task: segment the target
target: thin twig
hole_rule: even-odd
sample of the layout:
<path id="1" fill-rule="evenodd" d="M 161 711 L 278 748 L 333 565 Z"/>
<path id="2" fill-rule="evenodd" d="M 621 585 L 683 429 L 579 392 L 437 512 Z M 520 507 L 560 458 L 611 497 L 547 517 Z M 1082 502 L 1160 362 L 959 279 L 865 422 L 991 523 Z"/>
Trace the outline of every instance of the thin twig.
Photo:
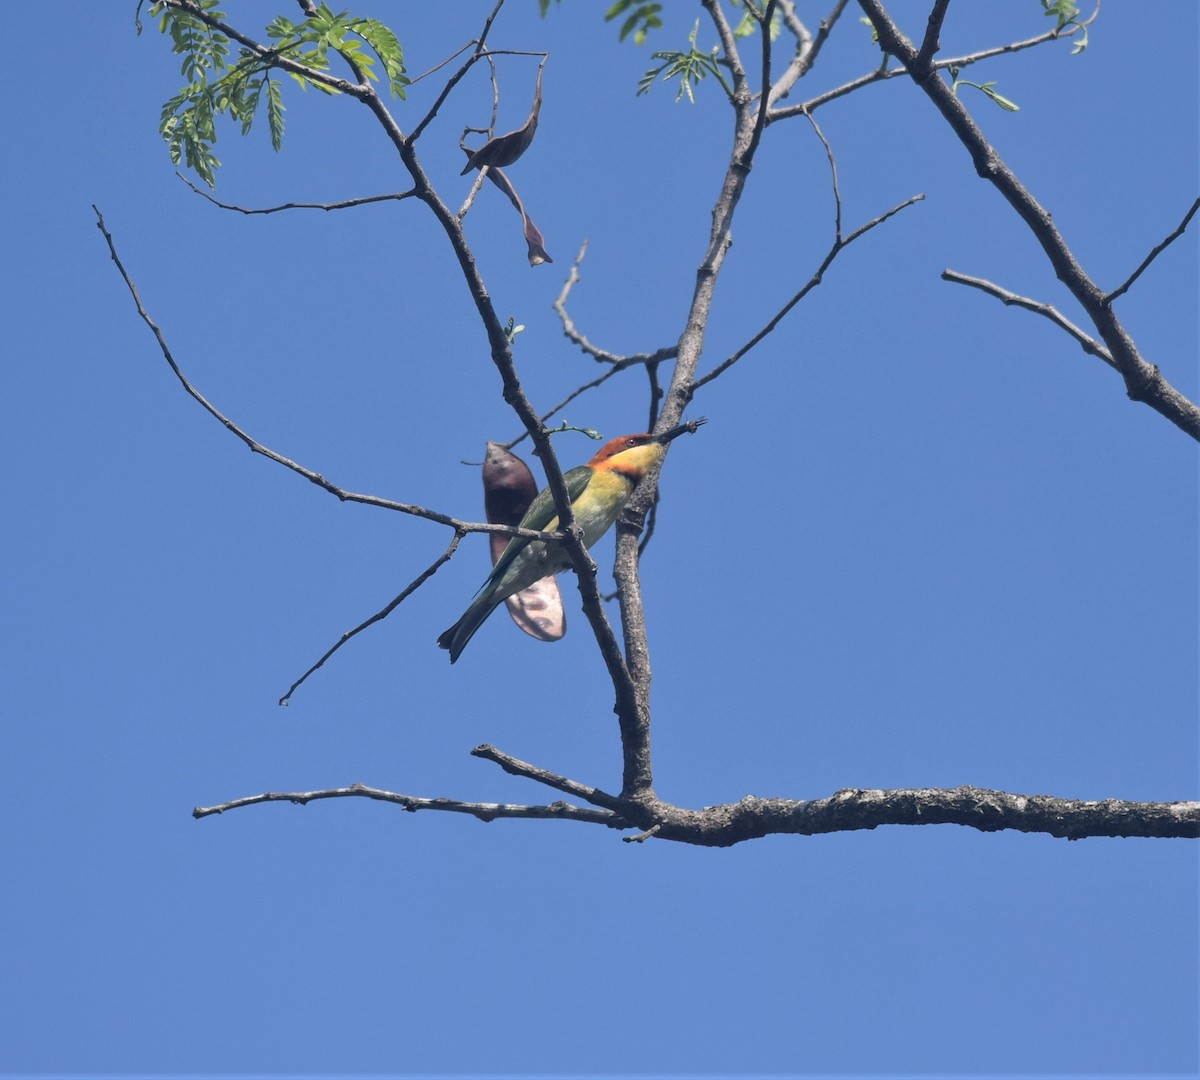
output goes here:
<path id="1" fill-rule="evenodd" d="M 658 420 L 660 404 L 664 394 L 659 378 L 659 362 L 655 361 L 645 364 L 649 387 L 650 403 L 648 426 L 646 430 L 649 432 L 654 430 Z"/>
<path id="2" fill-rule="evenodd" d="M 654 824 L 651 828 L 633 836 L 628 836 L 620 838 L 625 842 L 634 843 L 643 843 L 647 840 L 652 838 L 659 832 L 662 827 L 662 822 Z"/>
<path id="3" fill-rule="evenodd" d="M 476 173 L 467 195 L 459 209 L 455 212 L 455 216 L 460 223 L 464 220 L 475 199 L 482 189 L 490 167 L 485 166 Z"/>
<path id="4" fill-rule="evenodd" d="M 426 798 L 397 793 L 360 784 L 347 787 L 298 792 L 268 793 L 240 798 L 209 807 L 195 806 L 191 816 L 198 819 L 246 806 L 272 802 L 286 802 L 296 805 L 304 805 L 313 801 L 337 798 L 366 798 L 395 804 L 410 812 L 430 810 L 469 815 L 485 822 L 501 819 L 554 819 L 599 824 L 616 829 L 626 829 L 632 826 L 610 811 L 576 806 L 561 801 L 545 805 L 527 805 L 462 801 L 443 798 Z"/>
<path id="5" fill-rule="evenodd" d="M 1088 335 L 1051 305 L 1018 295 L 989 281 L 946 269 L 941 275 L 943 280 L 976 288 L 999 299 L 1007 306 L 1017 306 L 1044 316 L 1064 330 L 1080 344 L 1084 352 L 1098 357 L 1115 369 L 1119 369 L 1108 349 L 1100 342 Z"/>
<path id="6" fill-rule="evenodd" d="M 257 57 L 270 60 L 273 65 L 315 84 L 320 84 L 360 100 L 366 100 L 375 93 L 373 89 L 365 79 L 356 84 L 294 60 L 279 50 L 266 47 L 218 18 L 208 10 L 188 0 L 159 0 L 166 6 L 185 12 L 242 45 Z M 354 68 L 358 67 L 342 54 Z"/>
<path id="7" fill-rule="evenodd" d="M 408 85 L 414 85 L 440 70 L 468 49 L 479 44 L 478 39 L 473 39 L 462 46 L 449 56 L 421 74 L 410 79 Z M 501 5 L 503 0 L 498 0 Z"/>
<path id="8" fill-rule="evenodd" d="M 488 744 L 483 744 L 472 750 L 471 755 L 496 763 L 505 771 L 513 775 L 522 776 L 609 810 L 615 811 L 622 804 L 618 798 L 601 790 L 578 782 L 540 767 L 513 757 Z"/>
<path id="9" fill-rule="evenodd" d="M 466 74 L 481 55 L 485 47 L 486 39 L 504 1 L 498 0 L 488 17 L 479 38 L 475 40 L 475 52 L 447 82 L 426 114 L 414 128 L 407 140 L 408 146 L 412 146 L 424 130 L 437 115 L 442 105 L 457 84 Z"/>
<path id="10" fill-rule="evenodd" d="M 294 692 L 337 651 L 351 639 L 366 628 L 385 618 L 400 604 L 430 578 L 451 558 L 465 533 L 456 529 L 452 540 L 443 553 L 399 594 L 382 609 L 352 629 L 346 632 L 306 671 L 296 680 L 278 702 L 279 706 L 287 706 Z"/>
<path id="11" fill-rule="evenodd" d="M 101 212 L 93 205 L 98 221 L 98 227 L 106 240 L 111 257 L 133 298 L 138 315 L 153 334 L 166 361 L 185 391 L 208 412 L 251 450 L 295 472 L 343 501 L 373 506 L 423 518 L 462 532 L 497 532 L 545 540 L 561 539 L 561 533 L 538 532 L 508 526 L 466 522 L 454 517 L 413 504 L 408 504 L 346 490 L 330 482 L 322 475 L 291 460 L 260 443 L 216 408 L 193 386 L 174 358 L 161 330 L 146 310 L 136 287 L 118 256 L 113 238 L 107 229 Z"/>
<path id="12" fill-rule="evenodd" d="M 811 114 L 805 113 L 807 119 L 824 147 L 831 172 L 831 186 L 835 201 L 835 240 L 840 243 L 842 239 L 842 203 L 838 173 L 836 162 L 831 146 L 815 118 Z"/>
<path id="13" fill-rule="evenodd" d="M 588 383 L 576 388 L 561 401 L 541 416 L 543 423 L 549 420 L 563 409 L 572 401 L 588 390 L 596 388 L 617 374 L 638 361 L 622 361 L 614 365 L 602 375 Z M 528 436 L 525 432 L 510 444 L 506 444 L 510 447 Z"/>
<path id="14" fill-rule="evenodd" d="M 736 363 L 771 333 L 788 313 L 813 289 L 821 284 L 825 272 L 843 250 L 864 234 L 911 205 L 924 199 L 924 194 L 918 194 L 900 203 L 881 215 L 850 233 L 844 240 L 836 241 L 831 247 L 817 270 L 805 285 L 773 316 L 771 320 L 746 343 L 718 365 L 693 383 L 693 388 L 697 390 L 715 379 Z"/>
<path id="15" fill-rule="evenodd" d="M 489 53 L 486 57 L 489 67 L 489 76 L 493 95 L 491 113 L 488 127 L 484 129 L 467 127 L 459 137 L 459 147 L 470 157 L 473 152 L 465 144 L 465 138 L 468 133 L 482 133 L 489 139 L 494 131 L 498 117 L 499 99 L 498 73 L 495 62 Z M 485 166 L 476 173 L 465 199 L 455 216 L 460 223 L 464 221 L 467 214 L 482 189 L 485 179 L 490 172 L 490 166 Z"/>
<path id="16" fill-rule="evenodd" d="M 1175 240 L 1182 236 L 1192 218 L 1200 207 L 1200 199 L 1197 199 L 1185 215 L 1178 227 L 1158 245 L 1154 248 L 1129 278 L 1118 288 L 1105 296 L 1105 302 L 1109 304 L 1124 294 L 1153 261 L 1160 254 Z"/>
<path id="17" fill-rule="evenodd" d="M 1061 30 L 1054 29 L 1028 39 L 934 62 L 930 65 L 932 70 L 943 70 L 951 67 L 962 68 L 996 56 L 1007 55 L 1063 38 L 1068 38 L 1078 32 L 1081 26 L 1088 26 L 1096 17 L 1100 7 L 1098 3 L 1091 16 L 1080 23 L 1073 23 Z M 905 67 L 877 69 L 801 103 L 770 110 L 768 124 L 787 119 L 816 109 L 865 86 L 907 74 Z"/>
<path id="18" fill-rule="evenodd" d="M 357 198 L 331 203 L 319 203 L 293 202 L 265 208 L 248 208 L 223 202 L 198 187 L 180 172 L 175 175 L 197 194 L 219 208 L 247 215 L 266 215 L 293 209 L 313 209 L 327 211 L 346 209 L 368 204 L 390 201 L 398 201 L 415 196 L 415 190 Z"/>
<path id="19" fill-rule="evenodd" d="M 599 362 L 615 365 L 621 369 L 638 364 L 646 364 L 674 358 L 678 352 L 678 346 L 660 348 L 653 353 L 641 353 L 622 356 L 603 349 L 595 345 L 579 331 L 566 309 L 566 302 L 574 287 L 581 279 L 579 268 L 587 252 L 588 241 L 584 240 L 577 256 L 559 295 L 552 306 L 562 322 L 564 335 L 584 352 Z"/>

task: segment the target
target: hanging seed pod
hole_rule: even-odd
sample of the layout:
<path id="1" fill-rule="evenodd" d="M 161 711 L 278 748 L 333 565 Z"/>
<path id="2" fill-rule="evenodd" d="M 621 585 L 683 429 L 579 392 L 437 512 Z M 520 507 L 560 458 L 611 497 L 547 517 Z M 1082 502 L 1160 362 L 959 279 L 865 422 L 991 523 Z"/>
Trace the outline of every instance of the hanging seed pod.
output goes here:
<path id="1" fill-rule="evenodd" d="M 543 235 L 527 213 L 520 198 L 506 173 L 497 168 L 490 168 L 487 174 L 488 179 L 503 192 L 520 214 L 522 218 L 529 262 L 531 267 L 546 263 L 552 263 L 553 260 L 545 248 Z M 463 148 L 467 154 L 471 152 Z"/>
<path id="2" fill-rule="evenodd" d="M 494 524 L 519 525 L 537 493 L 537 486 L 531 471 L 521 459 L 497 443 L 488 442 L 483 467 L 485 510 L 488 522 Z M 556 577 L 551 575 L 506 599 L 506 606 L 515 624 L 527 634 L 543 641 L 557 641 L 565 634 L 565 616 Z M 491 560 L 494 566 L 511 538 L 500 534 L 490 534 Z"/>
<path id="3" fill-rule="evenodd" d="M 480 169 L 486 166 L 495 167 L 504 167 L 517 161 L 526 151 L 532 143 L 537 126 L 542 99 L 541 88 L 543 66 L 539 64 L 534 101 L 530 114 L 525 124 L 520 128 L 490 140 L 482 147 L 472 153 L 460 175 L 465 175 L 473 169 Z"/>

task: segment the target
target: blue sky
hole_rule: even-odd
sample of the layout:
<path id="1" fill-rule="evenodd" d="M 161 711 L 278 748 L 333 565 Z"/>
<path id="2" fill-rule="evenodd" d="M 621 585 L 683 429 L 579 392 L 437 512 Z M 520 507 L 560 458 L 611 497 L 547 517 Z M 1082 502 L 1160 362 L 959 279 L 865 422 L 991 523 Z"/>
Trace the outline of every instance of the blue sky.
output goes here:
<path id="1" fill-rule="evenodd" d="M 0 762 L 4 893 L 0 1068 L 14 1074 L 1195 1076 L 1197 1071 L 1197 851 L 1188 841 L 1062 840 L 943 826 L 758 841 L 720 852 L 621 839 L 589 825 L 416 815 L 364 800 L 258 806 L 195 822 L 191 808 L 257 792 L 369 784 L 415 795 L 535 803 L 555 796 L 468 755 L 481 742 L 589 784 L 619 788 L 619 745 L 604 674 L 567 578 L 568 637 L 544 646 L 494 616 L 452 669 L 434 643 L 487 573 L 478 536 L 396 613 L 346 647 L 281 710 L 275 701 L 329 643 L 396 595 L 450 540 L 439 526 L 339 501 L 247 450 L 182 393 L 135 313 L 94 224 L 98 204 L 150 311 L 198 388 L 260 441 L 349 488 L 479 519 L 483 443 L 518 433 L 440 230 L 416 203 L 246 218 L 214 209 L 177 181 L 155 127 L 161 103 L 179 88 L 178 62 L 154 27 L 135 37 L 132 5 L 71 2 L 39 43 L 56 62 L 14 67 L 3 114 L 8 507 L 3 578 L 6 746 Z M 1079 314 L 1032 241 L 916 88 L 897 78 L 816 113 L 837 156 L 847 229 L 920 192 L 927 199 L 855 244 L 766 343 L 696 399 L 710 426 L 673 446 L 643 577 L 653 660 L 656 791 L 686 807 L 761 796 L 822 797 L 844 787 L 980 786 L 1077 798 L 1197 799 L 1197 447 L 1047 321 L 938 278 L 947 266 Z M 677 107 L 671 87 L 633 96 L 649 57 L 577 4 L 539 20 L 533 0 L 508 0 L 491 44 L 550 52 L 538 141 L 512 172 L 556 262 L 530 270 L 510 206 L 485 190 L 467 227 L 499 312 L 524 324 L 516 360 L 534 403 L 546 408 L 599 371 L 566 340 L 550 307 L 584 238 L 591 244 L 570 308 L 581 329 L 605 349 L 633 353 L 676 341 L 702 253 L 732 125 L 713 85 Z M 974 93 L 972 112 L 1102 286 L 1115 287 L 1177 223 L 1197 193 L 1197 11 L 1192 3 L 1107 1 L 1081 58 L 1060 42 L 972 69 L 1022 108 L 1006 114 Z M 713 312 L 702 371 L 743 343 L 811 275 L 831 240 L 832 206 L 825 153 L 805 124 L 770 129 L 744 199 Z M 218 195 L 244 206 L 335 200 L 404 189 L 398 161 L 364 108 L 288 85 L 284 152 L 222 129 Z M 1145 354 L 1192 400 L 1198 395 L 1195 225 L 1121 298 L 1117 310 Z M 393 24 L 414 73 L 431 67 L 478 32 L 489 3 L 355 6 Z M 458 132 L 486 122 L 491 89 L 477 70 L 422 138 L 422 159 L 452 206 L 466 195 Z M 945 56 L 1031 36 L 1049 25 L 1031 2 L 951 5 Z M 644 378 L 632 370 L 568 407 L 566 420 L 615 435 L 645 427 Z M 878 58 L 850 11 L 795 100 L 870 70 Z M 524 119 L 536 63 L 503 64 L 502 130 Z M 695 16 L 681 7 L 650 48 L 680 48 Z M 276 7 L 231 3 L 232 18 L 257 35 Z M 394 107 L 402 128 L 430 101 L 436 78 Z M 587 459 L 595 445 L 569 434 L 555 444 L 565 466 Z M 894 4 L 910 35 L 921 35 L 924 6 Z"/>

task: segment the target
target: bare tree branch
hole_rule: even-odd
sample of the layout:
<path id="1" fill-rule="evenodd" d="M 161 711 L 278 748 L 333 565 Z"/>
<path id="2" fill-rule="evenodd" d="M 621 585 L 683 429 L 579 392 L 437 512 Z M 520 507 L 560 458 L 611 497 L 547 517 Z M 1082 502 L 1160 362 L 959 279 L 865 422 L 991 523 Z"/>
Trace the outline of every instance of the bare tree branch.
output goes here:
<path id="1" fill-rule="evenodd" d="M 1071 23 L 1061 29 L 1053 29 L 1025 40 L 1006 44 L 935 62 L 930 66 L 935 70 L 943 70 L 951 67 L 962 68 L 997 56 L 1008 55 L 1064 38 L 1070 38 L 1092 23 L 1099 11 L 1098 2 L 1091 16 L 1079 23 Z M 873 83 L 888 80 L 907 73 L 905 67 L 876 69 L 857 78 L 799 104 L 772 109 L 768 117 L 769 124 L 809 112 Z"/>
<path id="2" fill-rule="evenodd" d="M 970 787 L 950 789 L 843 790 L 825 799 L 801 800 L 746 798 L 739 802 L 692 811 L 648 805 L 636 823 L 643 828 L 658 826 L 657 838 L 711 846 L 725 846 L 762 836 L 779 834 L 810 835 L 877 828 L 882 825 L 916 825 L 957 824 L 988 832 L 1010 829 L 1071 839 L 1102 836 L 1194 838 L 1200 836 L 1200 802 L 1143 803 L 1114 799 L 1095 801 L 1062 799 L 1044 795 L 1023 795 Z"/>
<path id="3" fill-rule="evenodd" d="M 161 0 L 165 5 L 183 10 L 246 47 L 254 55 L 346 93 L 369 108 L 397 152 L 414 185 L 414 197 L 426 204 L 447 236 L 468 291 L 487 336 L 492 361 L 501 377 L 504 398 L 527 430 L 540 457 L 555 504 L 562 533 L 561 543 L 571 558 L 577 577 L 585 614 L 613 683 L 618 715 L 634 715 L 637 707 L 637 693 L 615 634 L 605 611 L 596 581 L 597 567 L 583 543 L 583 534 L 575 520 L 562 472 L 548 433 L 524 391 L 516 371 L 510 343 L 466 239 L 462 223 L 439 196 L 417 156 L 414 145 L 370 84 L 356 85 L 324 75 L 288 60 L 287 64 L 274 53 L 188 0 Z"/>
<path id="4" fill-rule="evenodd" d="M 778 101 L 786 97 L 796 82 L 811 70 L 820 52 L 847 5 L 848 0 L 837 0 L 829 15 L 822 21 L 815 36 L 810 33 L 797 16 L 794 0 L 780 0 L 779 6 L 784 24 L 798 41 L 793 57 L 784 72 L 771 88 L 768 97 L 768 104 L 773 107 Z M 768 122 L 773 117 L 769 111 Z"/>
<path id="5" fill-rule="evenodd" d="M 831 187 L 835 203 L 835 242 L 842 243 L 842 203 L 836 159 L 831 146 L 815 118 L 807 114 L 809 122 L 824 148 L 831 173 Z"/>
<path id="6" fill-rule="evenodd" d="M 562 289 L 552 306 L 562 322 L 564 334 L 583 351 L 598 361 L 624 367 L 674 358 L 678 351 L 677 346 L 662 348 L 653 353 L 631 354 L 627 356 L 620 356 L 596 346 L 583 334 L 579 331 L 566 309 L 566 303 L 574 287 L 581 279 L 579 269 L 587 251 L 588 241 L 584 240 Z"/>
<path id="7" fill-rule="evenodd" d="M 361 631 L 386 617 L 430 578 L 452 557 L 465 533 L 457 529 L 450 543 L 442 554 L 398 595 L 383 608 L 352 629 L 346 632 L 308 669 L 290 686 L 288 690 L 279 700 L 279 706 L 287 706 L 294 692 L 338 650 Z"/>
<path id="8" fill-rule="evenodd" d="M 624 757 L 621 794 L 616 796 L 482 745 L 471 752 L 506 770 L 591 804 L 519 805 L 418 797 L 361 785 L 305 792 L 267 793 L 193 810 L 197 818 L 263 802 L 362 797 L 394 803 L 409 811 L 427 809 L 466 814 L 481 819 L 554 817 L 638 832 L 626 841 L 657 839 L 720 847 L 774 833 L 801 835 L 874 828 L 884 824 L 961 824 L 984 831 L 1011 829 L 1071 838 L 1090 836 L 1200 836 L 1200 802 L 1147 803 L 1071 800 L 962 787 L 954 789 L 844 790 L 822 800 L 744 798 L 740 802 L 691 810 L 660 801 L 653 791 L 649 735 L 650 668 L 637 567 L 637 539 L 656 495 L 656 475 L 640 486 L 618 528 L 617 574 L 624 631 L 623 654 L 600 603 L 595 564 L 583 546 L 547 429 L 520 386 L 509 342 L 466 241 L 461 220 L 434 191 L 412 144 L 472 64 L 491 55 L 483 43 L 503 0 L 496 4 L 472 53 L 410 137 L 406 135 L 348 56 L 360 86 L 335 80 L 277 56 L 186 0 L 162 0 L 214 27 L 265 60 L 351 95 L 373 111 L 415 185 L 409 192 L 345 204 L 413 197 L 427 205 L 449 238 L 487 337 L 506 397 L 541 455 L 564 529 L 559 535 L 466 523 L 425 509 L 346 492 L 256 442 L 208 403 L 182 374 L 121 263 L 98 210 L 99 227 L 140 314 L 185 390 L 254 451 L 269 456 L 342 498 L 414 513 L 455 529 L 446 551 L 386 607 L 346 634 L 288 690 L 281 704 L 346 641 L 388 614 L 447 561 L 467 531 L 496 531 L 565 541 L 576 569 L 587 615 L 612 678 Z M 814 286 L 844 247 L 924 196 L 914 196 L 844 237 L 835 155 L 814 121 L 830 163 L 835 204 L 835 241 L 812 279 L 742 348 L 703 378 L 695 378 L 717 280 L 731 241 L 731 225 L 767 123 L 802 112 L 812 121 L 813 103 L 775 110 L 771 103 L 809 68 L 823 35 L 813 38 L 796 16 L 793 0 L 769 0 L 761 9 L 750 0 L 746 7 L 761 24 L 762 89 L 752 93 L 734 34 L 718 0 L 701 0 L 721 40 L 721 65 L 731 72 L 735 126 L 730 155 L 685 326 L 674 349 L 622 358 L 595 348 L 575 327 L 564 309 L 584 253 L 582 249 L 556 305 L 567 337 L 610 369 L 567 400 L 637 362 L 647 367 L 653 428 L 677 425 L 696 390 L 719 375 L 759 343 Z M 1184 231 L 1197 206 L 1115 294 L 1101 295 L 1079 268 L 1042 209 L 1016 181 L 958 104 L 944 102 L 938 69 L 968 60 L 933 62 L 949 0 L 934 0 L 920 50 L 901 38 L 878 0 L 858 0 L 876 27 L 885 51 L 900 58 L 904 68 L 880 73 L 815 100 L 818 104 L 870 82 L 906 72 L 931 97 L 971 152 L 978 172 L 997 185 L 1039 238 L 1058 273 L 1095 320 L 1105 344 L 1090 338 L 1051 307 L 948 270 L 942 275 L 1046 316 L 1123 373 L 1131 396 L 1146 401 L 1158 370 L 1144 363 L 1111 313 L 1111 300 L 1123 293 L 1165 247 Z M 799 43 L 789 69 L 772 87 L 769 27 L 776 6 Z M 975 56 L 994 55 L 1076 32 L 1074 28 Z M 676 360 L 665 397 L 658 380 L 658 364 Z M 839 0 L 826 23 L 834 25 L 847 3 Z"/>
<path id="9" fill-rule="evenodd" d="M 813 835 L 874 829 L 886 825 L 923 826 L 953 824 L 988 832 L 1011 830 L 1074 840 L 1095 837 L 1200 838 L 1200 801 L 1138 802 L 1116 799 L 1090 801 L 1017 794 L 967 786 L 950 789 L 843 789 L 824 799 L 799 800 L 747 797 L 738 802 L 689 811 L 651 798 L 635 801 L 616 798 L 508 756 L 490 746 L 480 746 L 472 754 L 495 762 L 507 771 L 601 805 L 597 810 L 559 802 L 541 806 L 470 802 L 411 796 L 357 784 L 348 787 L 289 793 L 264 793 L 193 810 L 195 819 L 265 802 L 305 803 L 328 798 L 361 797 L 394 803 L 409 811 L 434 810 L 466 814 L 487 821 L 502 818 L 558 818 L 622 829 L 639 828 L 640 835 L 622 838 L 634 842 L 651 838 L 711 847 L 725 847 L 769 835 Z"/>
<path id="10" fill-rule="evenodd" d="M 583 784 L 511 756 L 488 744 L 483 744 L 470 751 L 473 756 L 494 762 L 510 774 L 527 778 L 609 810 L 614 810 L 622 800 L 602 790 Z"/>
<path id="11" fill-rule="evenodd" d="M 694 381 L 692 390 L 698 390 L 718 377 L 735 364 L 755 347 L 776 328 L 785 316 L 811 291 L 822 283 L 825 272 L 843 250 L 864 234 L 908 207 L 926 198 L 923 194 L 918 194 L 898 204 L 869 222 L 851 232 L 845 239 L 837 238 L 808 282 L 747 342 L 713 369 Z"/>
<path id="12" fill-rule="evenodd" d="M 162 332 L 144 307 L 139 293 L 119 257 L 112 237 L 98 208 L 93 205 L 98 221 L 98 227 L 106 240 L 111 257 L 133 298 L 138 315 L 153 334 L 167 363 L 187 393 L 251 450 L 295 472 L 343 501 L 358 503 L 395 511 L 429 520 L 461 532 L 496 532 L 542 540 L 562 540 L 563 534 L 536 531 L 509 526 L 469 522 L 419 506 L 345 490 L 330 482 L 322 475 L 301 465 L 261 444 L 209 402 L 188 379 L 174 358 Z"/>
<path id="13" fill-rule="evenodd" d="M 927 66 L 931 64 L 934 56 L 940 49 L 940 36 L 942 25 L 946 16 L 950 0 L 936 0 L 929 14 L 925 34 L 917 58 L 917 64 L 921 66 Z"/>
<path id="14" fill-rule="evenodd" d="M 476 41 L 474 53 L 447 82 L 425 116 L 418 122 L 409 138 L 410 144 L 414 143 L 437 115 L 441 107 L 455 87 L 484 52 L 486 41 L 492 26 L 505 0 L 498 0 L 486 21 L 484 27 Z M 423 78 L 439 69 L 435 67 L 417 78 Z"/>
<path id="15" fill-rule="evenodd" d="M 984 279 L 973 277 L 948 269 L 941 274 L 942 279 L 976 288 L 998 298 L 1007 306 L 1018 306 L 1044 316 L 1062 328 L 1078 342 L 1086 353 L 1099 357 L 1115 369 L 1118 368 L 1107 348 L 1083 331 L 1059 312 L 1051 305 L 1033 300 L 1008 291 Z"/>
<path id="16" fill-rule="evenodd" d="M 858 0 L 875 29 L 883 49 L 900 60 L 915 84 L 927 95 L 969 153 L 977 174 L 995 187 L 1024 222 L 1045 253 L 1056 274 L 1087 313 L 1108 349 L 1131 399 L 1148 405 L 1193 438 L 1200 441 L 1200 408 L 1175 389 L 1156 366 L 1147 362 L 1114 312 L 1106 296 L 1085 272 L 1056 226 L 1051 215 L 1022 184 L 980 130 L 964 106 L 931 65 L 919 66 L 919 54 L 902 34 L 883 7 L 881 0 Z"/>
<path id="17" fill-rule="evenodd" d="M 639 361 L 631 359 L 614 364 L 609 370 L 595 379 L 578 387 L 548 411 L 542 415 L 543 423 L 559 413 L 572 401 L 588 390 L 596 388 L 611 378 Z M 528 436 L 524 433 L 506 446 L 510 449 Z"/>
<path id="18" fill-rule="evenodd" d="M 244 215 L 266 215 L 294 209 L 315 209 L 325 211 L 341 210 L 374 203 L 403 200 L 415 196 L 415 190 L 357 198 L 330 203 L 291 202 L 267 208 L 250 208 L 224 203 L 194 184 L 183 174 L 176 172 L 176 176 L 197 194 L 219 208 L 240 213 Z"/>
<path id="19" fill-rule="evenodd" d="M 735 131 L 728 166 L 713 210 L 709 242 L 697 272 L 696 286 L 681 336 L 672 377 L 658 421 L 659 431 L 677 425 L 692 395 L 692 382 L 703 345 L 715 284 L 731 242 L 732 219 L 749 174 L 766 115 L 765 108 L 756 108 L 734 34 L 717 0 L 702 0 L 702 6 L 715 26 L 724 56 L 721 62 L 731 71 L 733 91 L 729 99 L 735 113 Z M 638 486 L 617 525 L 617 554 L 613 572 L 618 585 L 630 698 L 623 698 L 617 708 L 623 755 L 623 795 L 628 798 L 652 796 L 653 776 L 649 741 L 651 676 L 638 569 L 638 537 L 657 488 L 657 468 Z"/>
<path id="20" fill-rule="evenodd" d="M 552 819 L 586 822 L 621 829 L 631 827 L 618 816 L 608 811 L 579 807 L 563 802 L 541 805 L 525 805 L 461 801 L 442 798 L 425 798 L 397 793 L 355 783 L 349 787 L 286 793 L 268 793 L 236 799 L 218 805 L 194 808 L 192 815 L 196 820 L 246 806 L 272 802 L 287 802 L 297 805 L 305 805 L 309 802 L 337 798 L 365 798 L 397 804 L 407 811 L 431 810 L 469 815 L 485 822 L 503 818 L 547 820 Z"/>
<path id="21" fill-rule="evenodd" d="M 1154 248 L 1129 278 L 1120 286 L 1105 297 L 1105 302 L 1109 304 L 1124 294 L 1157 257 L 1176 239 L 1182 236 L 1192 218 L 1200 207 L 1200 199 L 1197 199 L 1186 213 L 1179 226 L 1159 244 Z"/>
<path id="22" fill-rule="evenodd" d="M 758 18 L 759 24 L 761 56 L 761 84 L 758 109 L 748 151 L 748 157 L 753 157 L 765 128 L 770 101 L 772 56 L 770 29 L 777 0 L 768 0 L 765 10 Z"/>

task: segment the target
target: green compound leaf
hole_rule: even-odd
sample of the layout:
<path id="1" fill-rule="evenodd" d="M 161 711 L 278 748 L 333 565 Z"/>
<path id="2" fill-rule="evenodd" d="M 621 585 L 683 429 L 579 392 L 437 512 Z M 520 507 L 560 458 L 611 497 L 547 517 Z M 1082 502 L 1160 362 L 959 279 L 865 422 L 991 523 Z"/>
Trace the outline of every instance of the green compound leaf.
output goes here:
<path id="1" fill-rule="evenodd" d="M 377 81 L 376 66 L 383 67 L 392 96 L 403 99 L 410 81 L 405 72 L 403 52 L 395 33 L 378 20 L 352 17 L 348 11 L 336 13 L 324 2 L 314 15 L 299 24 L 279 15 L 266 26 L 267 37 L 276 44 L 265 56 L 242 47 L 236 63 L 230 66 L 230 40 L 192 12 L 154 3 L 149 12 L 159 19 L 160 32 L 170 37 L 173 51 L 182 57 L 181 69 L 188 83 L 161 108 L 159 129 L 174 164 L 186 163 L 212 188 L 220 162 L 212 151 L 217 137 L 215 118 L 224 114 L 240 124 L 243 135 L 249 134 L 261 103 L 265 100 L 271 145 L 277 151 L 281 148 L 285 129 L 282 81 L 270 78 L 269 72 L 285 56 L 315 71 L 329 71 L 331 51 L 343 57 L 362 77 Z M 324 94 L 333 95 L 341 91 L 298 72 L 287 72 L 306 90 L 312 85 Z M 216 0 L 196 0 L 200 9 L 217 20 L 225 17 Z"/>
<path id="2" fill-rule="evenodd" d="M 652 53 L 652 59 L 665 61 L 659 66 L 648 70 L 639 79 L 637 96 L 647 93 L 660 76 L 665 81 L 679 78 L 679 86 L 675 101 L 679 102 L 685 93 L 691 103 L 695 102 L 693 88 L 709 75 L 714 75 L 728 96 L 732 97 L 732 90 L 722 74 L 717 59 L 720 50 L 715 46 L 709 53 L 699 51 L 695 45 L 699 27 L 698 19 L 688 39 L 689 52 L 659 51 Z"/>

